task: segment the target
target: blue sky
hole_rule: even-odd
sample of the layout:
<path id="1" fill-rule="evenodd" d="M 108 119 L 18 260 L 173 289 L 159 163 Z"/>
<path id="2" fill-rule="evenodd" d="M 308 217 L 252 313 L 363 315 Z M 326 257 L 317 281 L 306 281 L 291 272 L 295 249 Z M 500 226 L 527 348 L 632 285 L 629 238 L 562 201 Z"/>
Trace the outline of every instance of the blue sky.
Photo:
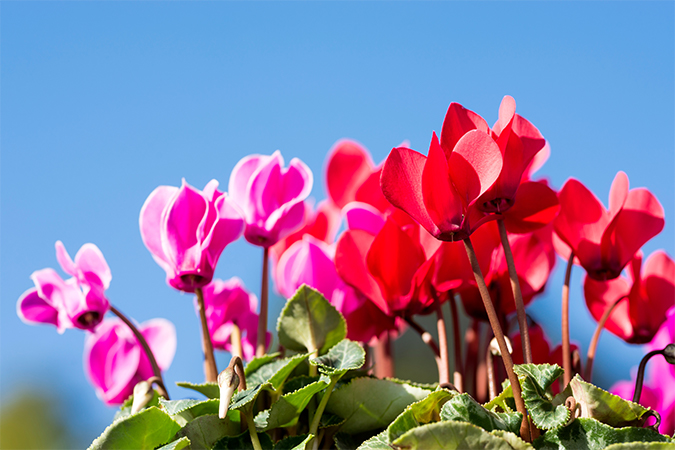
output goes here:
<path id="1" fill-rule="evenodd" d="M 324 198 L 323 169 L 325 154 L 335 141 L 346 136 L 364 143 L 379 163 L 393 146 L 408 138 L 413 148 L 426 153 L 432 130 L 439 132 L 447 106 L 455 100 L 494 123 L 501 98 L 508 93 L 517 100 L 517 111 L 535 124 L 551 144 L 552 155 L 540 173 L 558 189 L 569 176 L 583 181 L 606 205 L 610 183 L 618 170 L 626 171 L 633 187 L 646 186 L 657 195 L 666 210 L 666 229 L 644 247 L 646 255 L 662 247 L 672 256 L 675 252 L 674 52 L 674 3 L 642 2 L 123 2 L 2 2 L 1 9 L 0 324 L 0 396 L 5 400 L 21 387 L 40 381 L 43 389 L 60 391 L 87 441 L 99 434 L 114 413 L 97 400 L 82 371 L 83 333 L 73 329 L 60 336 L 52 327 L 31 327 L 20 322 L 15 312 L 16 299 L 32 285 L 29 276 L 34 270 L 57 266 L 53 242 L 62 240 L 72 255 L 86 241 L 99 245 L 113 271 L 110 301 L 139 321 L 162 316 L 176 323 L 179 342 L 174 364 L 166 374 L 167 382 L 202 379 L 198 330 L 191 297 L 172 291 L 140 239 L 137 216 L 145 199 L 158 184 L 179 185 L 182 177 L 200 189 L 213 177 L 226 187 L 231 169 L 243 155 L 281 150 L 287 161 L 299 156 L 315 174 L 314 199 Z M 606 384 L 629 376 L 630 365 L 637 363 L 642 351 L 605 333 L 596 365 L 597 381 Z M 261 252 L 241 240 L 226 249 L 216 272 L 222 279 L 238 275 L 252 290 L 258 290 Z M 532 313 L 546 324 L 551 341 L 559 342 L 559 295 L 562 278 L 560 265 L 546 295 L 538 301 Z M 574 272 L 571 306 L 576 310 L 571 333 L 585 348 L 594 328 L 581 298 L 581 269 Z M 282 300 L 274 299 L 272 319 Z M 172 387 L 174 397 L 188 394 Z"/>

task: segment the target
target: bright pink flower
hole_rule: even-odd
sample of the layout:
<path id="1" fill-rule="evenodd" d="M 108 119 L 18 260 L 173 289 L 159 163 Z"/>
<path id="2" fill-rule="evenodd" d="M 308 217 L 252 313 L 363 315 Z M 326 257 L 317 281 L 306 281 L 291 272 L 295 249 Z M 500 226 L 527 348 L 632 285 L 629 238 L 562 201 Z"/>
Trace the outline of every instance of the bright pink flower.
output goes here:
<path id="1" fill-rule="evenodd" d="M 203 288 L 205 311 L 208 327 L 214 348 L 222 349 L 231 352 L 232 348 L 231 338 L 233 326 L 237 326 L 241 331 L 243 358 L 250 361 L 255 356 L 258 322 L 258 314 L 256 313 L 258 301 L 255 295 L 247 291 L 239 278 L 234 277 L 226 281 L 216 279 Z M 267 332 L 267 346 L 271 339 L 271 334 Z M 195 308 L 198 315 L 198 305 L 195 297 Z"/>
<path id="2" fill-rule="evenodd" d="M 347 322 L 347 335 L 349 339 L 366 343 L 379 336 L 385 331 L 397 329 L 396 321 L 391 317 L 387 316 L 368 299 L 343 282 L 338 275 L 333 260 L 334 249 L 309 235 L 305 235 L 303 239 L 294 243 L 281 257 L 275 271 L 275 278 L 278 290 L 286 298 L 292 297 L 298 288 L 305 284 L 321 292 L 343 315 Z"/>
<path id="3" fill-rule="evenodd" d="M 140 228 L 143 241 L 157 263 L 166 271 L 168 284 L 176 289 L 186 292 L 191 292 L 208 284 L 212 279 L 217 261 L 225 247 L 240 236 L 243 230 L 244 224 L 239 213 L 227 194 L 217 190 L 218 183 L 215 179 L 208 183 L 202 192 L 183 181 L 181 187 L 161 186 L 155 189 L 144 203 L 140 215 Z"/>
<path id="4" fill-rule="evenodd" d="M 607 281 L 596 281 L 587 276 L 584 282 L 585 299 L 590 312 L 596 320 L 600 319 L 608 307 L 621 298 L 627 296 L 628 300 L 623 300 L 614 309 L 605 324 L 605 328 L 628 343 L 643 344 L 651 341 L 661 325 L 665 322 L 668 309 L 675 305 L 675 263 L 664 251 L 656 251 L 648 257 L 641 274 L 642 257 L 639 251 L 627 267 L 627 277 L 620 277 Z"/>
<path id="5" fill-rule="evenodd" d="M 109 307 L 109 303 L 103 292 L 108 288 L 112 278 L 110 270 L 100 250 L 93 244 L 84 244 L 76 255 L 74 263 L 67 252 L 61 241 L 56 241 L 57 259 L 63 270 L 73 277 L 64 281 L 51 267 L 34 272 L 31 277 L 36 287 L 28 290 L 22 295 L 17 304 L 17 313 L 24 322 L 32 324 L 45 323 L 55 325 L 61 334 L 67 328 L 74 328 L 93 330 L 102 320 Z"/>
<path id="6" fill-rule="evenodd" d="M 111 405 L 120 404 L 131 395 L 136 384 L 153 376 L 153 371 L 147 356 L 131 331 L 121 320 L 115 318 L 106 320 L 91 334 L 87 336 L 85 343 L 84 360 L 84 369 L 90 381 L 95 387 L 98 397 L 106 403 Z M 172 323 L 164 319 L 153 319 L 138 325 L 138 329 L 146 340 L 161 370 L 167 370 L 171 363 L 176 349 L 176 332 Z"/>
<path id="7" fill-rule="evenodd" d="M 326 165 L 326 174 L 327 192 L 330 199 L 338 208 L 344 208 L 347 204 L 355 201 L 368 204 L 383 212 L 392 206 L 383 195 L 380 186 L 381 165 L 375 166 L 367 149 L 358 142 L 346 139 L 342 139 L 335 143 L 329 153 Z"/>
<path id="8" fill-rule="evenodd" d="M 661 415 L 661 420 L 660 432 L 671 435 L 675 432 L 675 366 L 668 364 L 662 356 L 657 355 L 648 361 L 645 380 L 641 394 L 640 404 L 655 410 Z M 669 344 L 675 343 L 675 308 L 671 308 L 668 312 L 666 321 L 662 326 L 653 339 L 646 347 L 645 351 L 660 350 L 664 348 Z M 635 373 L 629 381 L 620 381 L 613 385 L 610 390 L 613 394 L 618 395 L 628 400 L 632 400 L 635 383 Z"/>
<path id="9" fill-rule="evenodd" d="M 448 241 L 456 241 L 465 239 L 486 219 L 485 214 L 476 208 L 475 201 L 497 180 L 502 168 L 502 157 L 499 147 L 486 130 L 479 128 L 464 132 L 460 130 L 444 140 L 446 147 L 442 148 L 435 133 L 433 134 L 428 157 L 408 148 L 394 148 L 386 159 L 382 172 L 381 185 L 385 197 L 395 206 L 405 211 L 437 239 Z"/>
<path id="10" fill-rule="evenodd" d="M 665 222 L 663 208 L 654 195 L 646 189 L 640 188 L 629 190 L 628 176 L 623 172 L 618 172 L 610 188 L 609 209 L 607 211 L 597 197 L 578 181 L 570 178 L 559 192 L 560 211 L 554 222 L 555 231 L 558 236 L 573 252 L 590 277 L 596 280 L 608 280 L 618 277 L 623 269 L 643 245 L 662 230 Z"/>
<path id="11" fill-rule="evenodd" d="M 292 159 L 288 168 L 283 168 L 284 162 L 280 152 L 276 151 L 271 156 L 261 155 L 250 155 L 240 160 L 232 171 L 229 182 L 229 194 L 243 213 L 243 217 L 246 225 L 244 233 L 246 240 L 255 245 L 269 247 L 303 225 L 305 214 L 304 201 L 311 191 L 313 182 L 312 172 L 303 162 L 296 158 Z"/>

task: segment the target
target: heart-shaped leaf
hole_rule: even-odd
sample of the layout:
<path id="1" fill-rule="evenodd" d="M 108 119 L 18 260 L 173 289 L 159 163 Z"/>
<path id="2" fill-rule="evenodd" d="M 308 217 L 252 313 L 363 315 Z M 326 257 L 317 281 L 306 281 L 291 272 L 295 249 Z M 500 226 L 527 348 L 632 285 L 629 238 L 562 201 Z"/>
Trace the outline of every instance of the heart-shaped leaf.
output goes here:
<path id="1" fill-rule="evenodd" d="M 522 365 L 514 366 L 514 371 L 517 375 L 521 386 L 522 396 L 525 405 L 531 416 L 533 421 L 538 428 L 546 430 L 550 430 L 564 425 L 568 422 L 570 415 L 570 411 L 564 405 L 553 401 L 553 396 L 549 389 L 550 385 L 565 372 L 558 365 L 539 364 L 541 365 L 528 364 Z"/>
<path id="2" fill-rule="evenodd" d="M 259 431 L 263 431 L 275 428 L 290 426 L 297 422 L 299 416 L 308 404 L 313 396 L 327 387 L 329 384 L 322 380 L 320 380 L 291 393 L 282 396 L 273 404 L 271 408 L 260 413 L 254 419 L 256 427 Z"/>
<path id="3" fill-rule="evenodd" d="M 327 403 L 326 411 L 346 419 L 340 431 L 351 434 L 387 427 L 410 404 L 424 398 L 429 394 L 427 390 L 405 384 L 401 384 L 390 381 L 366 377 L 353 379 L 348 383 L 334 390 Z"/>
<path id="4" fill-rule="evenodd" d="M 266 354 L 260 357 L 254 357 L 251 361 L 247 363 L 244 369 L 244 372 L 247 378 L 254 372 L 264 365 L 268 364 L 273 361 L 277 359 L 281 354 L 278 352 L 274 352 L 276 353 Z"/>
<path id="5" fill-rule="evenodd" d="M 129 448 L 142 450 L 146 449 L 150 450 L 167 443 L 173 439 L 180 426 L 167 414 L 156 407 L 150 407 L 139 412 L 139 413 L 118 419 L 105 429 L 101 436 L 94 440 L 88 450 L 101 450 L 121 448 Z"/>
<path id="6" fill-rule="evenodd" d="M 288 300 L 278 319 L 277 327 L 278 335 L 281 345 L 293 351 L 312 353 L 316 351 L 321 355 L 346 337 L 346 323 L 344 317 L 317 291 L 303 284 L 292 298 Z"/>
<path id="7" fill-rule="evenodd" d="M 249 409 L 248 407 L 256 400 L 258 395 L 262 392 L 266 390 L 271 390 L 271 384 L 265 383 L 253 387 L 244 391 L 237 392 L 232 398 L 230 403 L 229 410 L 237 410 L 244 409 L 245 411 Z"/>
<path id="8" fill-rule="evenodd" d="M 196 418 L 185 425 L 176 435 L 178 437 L 187 437 L 190 441 L 190 446 L 192 450 L 210 450 L 222 437 L 238 435 L 241 431 L 239 413 L 236 411 L 228 411 L 228 416 L 224 419 L 219 419 L 218 414 L 203 415 Z"/>
<path id="9" fill-rule="evenodd" d="M 411 429 L 392 443 L 393 447 L 409 450 L 433 450 L 476 449 L 513 450 L 512 446 L 504 439 L 490 433 L 475 425 L 465 422 L 443 421 L 424 425 Z"/>
<path id="10" fill-rule="evenodd" d="M 219 399 L 196 400 L 190 399 L 175 400 L 169 401 L 160 398 L 160 404 L 163 410 L 167 412 L 175 420 L 182 426 L 197 417 L 208 414 L 217 414 L 219 406 Z"/>
<path id="11" fill-rule="evenodd" d="M 310 355 L 306 354 L 300 354 L 287 358 L 274 360 L 266 364 L 261 366 L 256 370 L 247 375 L 247 385 L 251 386 L 264 383 L 269 382 L 275 390 L 278 390 L 283 384 L 287 378 L 299 364 L 300 364 Z"/>
<path id="12" fill-rule="evenodd" d="M 391 450 L 392 448 L 390 444 L 387 436 L 388 434 L 387 429 L 378 434 L 363 442 L 356 450 Z"/>
<path id="13" fill-rule="evenodd" d="M 454 393 L 440 388 L 438 391 L 432 392 L 425 398 L 408 406 L 387 428 L 387 443 L 392 442 L 409 430 L 415 427 L 432 422 L 441 420 L 441 409 L 445 403 L 453 397 Z"/>
<path id="14" fill-rule="evenodd" d="M 365 364 L 365 351 L 358 343 L 346 339 L 341 341 L 331 348 L 325 355 L 310 359 L 310 364 L 317 366 L 321 372 L 331 377 L 336 375 L 341 376 L 349 370 L 357 370 Z"/>
<path id="15" fill-rule="evenodd" d="M 509 431 L 519 435 L 520 426 L 522 421 L 522 414 L 517 412 L 513 413 L 501 413 L 490 411 L 482 406 L 468 394 L 464 393 L 455 396 L 443 405 L 440 415 L 442 420 L 448 420 L 461 421 L 471 423 L 480 427 L 487 431 L 500 430 Z"/>

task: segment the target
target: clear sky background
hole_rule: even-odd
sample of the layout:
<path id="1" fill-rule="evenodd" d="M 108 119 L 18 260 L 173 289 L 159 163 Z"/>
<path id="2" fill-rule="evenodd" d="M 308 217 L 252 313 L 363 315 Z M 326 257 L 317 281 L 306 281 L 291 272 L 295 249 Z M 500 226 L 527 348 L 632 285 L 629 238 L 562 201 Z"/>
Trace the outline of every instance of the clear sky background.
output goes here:
<path id="1" fill-rule="evenodd" d="M 190 297 L 172 290 L 140 239 L 137 216 L 145 199 L 157 185 L 179 185 L 182 177 L 199 189 L 215 177 L 225 188 L 236 161 L 251 153 L 270 154 L 278 148 L 287 160 L 299 156 L 315 172 L 314 199 L 324 199 L 323 163 L 333 142 L 346 136 L 364 143 L 378 163 L 404 138 L 426 155 L 432 131 L 439 132 L 449 103 L 458 102 L 494 123 L 502 96 L 509 94 L 517 100 L 517 111 L 537 126 L 550 143 L 552 155 L 540 173 L 558 189 L 570 176 L 579 179 L 607 205 L 609 187 L 618 170 L 627 172 L 632 187 L 647 186 L 660 200 L 666 212 L 666 229 L 644 247 L 646 254 L 663 247 L 672 257 L 675 252 L 674 41 L 675 3 L 641 2 L 274 2 L 2 2 L 0 9 L 1 118 L 0 353 L 0 397 L 3 405 L 27 390 L 52 393 L 64 403 L 70 427 L 86 445 L 103 430 L 115 412 L 98 401 L 82 370 L 83 331 L 71 330 L 60 336 L 53 327 L 24 325 L 15 314 L 17 298 L 32 285 L 29 274 L 44 267 L 57 268 L 54 241 L 62 239 L 72 256 L 83 243 L 93 242 L 102 250 L 113 272 L 109 300 L 138 321 L 164 316 L 177 326 L 178 346 L 175 361 L 164 377 L 174 398 L 190 395 L 172 383 L 203 378 L 197 320 Z M 628 379 L 631 365 L 637 364 L 643 350 L 603 334 L 594 379 L 606 388 L 618 379 Z M 221 279 L 238 275 L 255 293 L 259 288 L 261 250 L 240 241 L 225 249 L 216 273 Z M 530 310 L 544 325 L 553 344 L 559 342 L 560 295 L 563 267 L 561 259 L 548 290 Z M 582 270 L 575 267 L 572 292 L 572 336 L 585 350 L 594 327 L 581 297 Z M 270 317 L 271 326 L 283 300 L 275 296 Z M 226 353 L 216 356 L 221 366 L 227 363 Z"/>

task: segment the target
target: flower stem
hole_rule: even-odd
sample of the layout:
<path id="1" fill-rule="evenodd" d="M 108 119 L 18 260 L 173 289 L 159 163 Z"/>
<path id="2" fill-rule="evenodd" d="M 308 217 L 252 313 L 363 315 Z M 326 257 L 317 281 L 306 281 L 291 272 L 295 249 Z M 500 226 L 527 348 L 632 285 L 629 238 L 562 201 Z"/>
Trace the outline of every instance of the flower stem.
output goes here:
<path id="1" fill-rule="evenodd" d="M 642 359 L 639 366 L 637 376 L 633 399 L 632 401 L 635 403 L 639 403 L 641 395 L 642 385 L 643 387 L 644 374 L 647 362 L 654 356 L 658 354 L 663 354 L 664 350 L 654 350 L 645 355 Z"/>
<path id="2" fill-rule="evenodd" d="M 523 355 L 525 363 L 532 364 L 532 354 L 528 328 L 527 323 L 527 317 L 525 311 L 524 302 L 514 261 L 506 229 L 503 218 L 497 219 L 503 249 L 508 269 L 510 281 L 516 308 L 518 322 L 521 338 Z"/>
<path id="3" fill-rule="evenodd" d="M 506 342 L 505 337 L 479 265 L 477 257 L 469 237 L 463 240 L 478 288 L 486 310 L 491 327 L 499 346 L 503 361 L 512 389 L 517 410 L 522 414 L 523 418 L 520 431 L 521 437 L 529 443 L 531 435 L 527 413 L 522 397 L 519 381 L 513 369 L 513 362 Z"/>
<path id="4" fill-rule="evenodd" d="M 569 289 L 571 274 L 574 258 L 574 253 L 573 250 L 570 254 L 567 265 L 562 293 L 562 318 L 561 323 L 562 343 L 564 378 L 564 385 L 567 386 L 571 380 L 572 376 L 572 363 L 570 347 L 569 322 Z"/>
<path id="5" fill-rule="evenodd" d="M 163 381 L 162 375 L 153 353 L 144 337 L 133 323 L 120 311 L 112 305 L 110 305 L 110 311 L 121 319 L 129 328 L 132 332 L 143 349 L 151 365 L 154 375 L 158 379 L 157 383 L 159 395 L 163 396 L 166 400 L 170 400 L 169 396 Z"/>
<path id="6" fill-rule="evenodd" d="M 606 322 L 614 309 L 623 299 L 627 298 L 627 296 L 623 296 L 609 306 L 607 308 L 598 323 L 595 331 L 590 343 L 587 355 L 585 375 L 584 377 L 586 381 L 591 382 L 592 376 L 593 365 L 596 351 L 600 336 Z"/>
<path id="7" fill-rule="evenodd" d="M 238 325 L 232 322 L 232 328 L 230 336 L 231 349 L 231 353 L 232 357 L 236 357 L 243 358 L 242 341 L 241 330 Z"/>
<path id="8" fill-rule="evenodd" d="M 261 357 L 265 354 L 266 348 L 267 319 L 268 313 L 268 275 L 269 253 L 269 247 L 264 248 L 261 286 L 261 302 L 257 334 L 257 338 L 256 357 Z"/>
<path id="9" fill-rule="evenodd" d="M 253 422 L 252 412 L 243 413 L 245 412 L 239 412 L 244 416 L 249 432 L 254 450 L 262 450 L 262 447 L 260 443 L 254 421 Z"/>
<path id="10" fill-rule="evenodd" d="M 392 351 L 392 340 L 389 331 L 385 331 L 381 337 L 377 341 L 375 348 L 375 363 L 374 367 L 375 371 L 375 375 L 379 378 L 393 378 L 395 372 Z"/>
<path id="11" fill-rule="evenodd" d="M 456 303 L 457 299 L 453 297 L 449 299 L 452 317 L 453 331 L 453 338 L 455 362 L 453 377 L 453 383 L 459 392 L 464 392 L 462 355 L 459 318 L 457 305 Z"/>
<path id="12" fill-rule="evenodd" d="M 204 366 L 205 380 L 208 382 L 217 382 L 218 372 L 213 350 L 213 348 L 206 317 L 203 293 L 201 288 L 197 288 L 195 291 L 197 298 L 201 324 L 202 338 L 202 347 L 204 355 Z"/>
<path id="13" fill-rule="evenodd" d="M 487 349 L 485 361 L 486 359 L 487 379 L 488 383 L 489 401 L 493 400 L 498 395 L 497 390 L 497 383 L 494 371 L 494 356 L 490 348 Z"/>
<path id="14" fill-rule="evenodd" d="M 449 369 L 449 357 L 447 337 L 446 327 L 441 303 L 437 295 L 434 295 L 434 306 L 437 318 L 437 325 L 439 345 L 440 354 L 439 354 L 441 362 L 439 369 L 439 385 L 445 385 L 450 382 Z"/>
<path id="15" fill-rule="evenodd" d="M 309 433 L 315 436 L 313 440 L 314 442 L 312 447 L 314 450 L 318 449 L 319 442 L 317 438 L 317 432 L 323 412 L 333 390 L 340 377 L 339 376 L 331 377 L 331 382 L 327 387 L 323 396 L 317 408 L 314 413 L 310 428 Z"/>
<path id="16" fill-rule="evenodd" d="M 425 330 L 416 322 L 410 317 L 405 317 L 404 319 L 408 325 L 416 331 L 420 336 L 425 344 L 432 350 L 437 366 L 439 374 L 439 381 L 441 378 L 442 366 L 443 364 L 440 356 L 440 352 L 438 347 L 433 337 L 429 332 Z"/>

